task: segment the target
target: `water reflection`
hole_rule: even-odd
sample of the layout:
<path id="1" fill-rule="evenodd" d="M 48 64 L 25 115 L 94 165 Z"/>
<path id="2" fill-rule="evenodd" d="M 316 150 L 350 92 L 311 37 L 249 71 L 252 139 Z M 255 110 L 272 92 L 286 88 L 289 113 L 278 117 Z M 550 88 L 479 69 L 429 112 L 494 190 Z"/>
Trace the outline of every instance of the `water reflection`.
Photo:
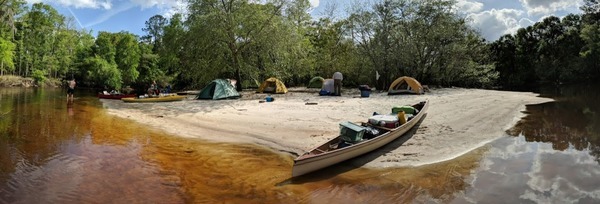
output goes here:
<path id="1" fill-rule="evenodd" d="M 481 166 L 470 179 L 472 186 L 466 189 L 464 196 L 456 199 L 455 203 L 475 202 L 492 203 L 600 203 L 600 190 L 597 185 L 600 181 L 600 169 L 594 158 L 587 149 L 582 151 L 572 148 L 562 151 L 556 151 L 551 143 L 535 142 L 530 142 L 522 135 L 515 138 L 503 138 L 491 143 L 489 151 L 481 162 Z"/>
<path id="2" fill-rule="evenodd" d="M 346 202 L 351 203 L 394 203 L 416 201 L 433 201 L 448 202 L 456 198 L 471 185 L 467 181 L 473 171 L 477 169 L 485 148 L 451 161 L 419 168 L 409 168 L 374 170 L 352 167 L 352 162 L 347 162 L 319 172 L 312 176 L 326 178 L 302 182 L 280 184 L 290 178 L 293 159 L 291 155 L 252 145 L 216 143 L 175 137 L 111 115 L 107 115 L 96 98 L 78 96 L 73 104 L 67 104 L 62 90 L 29 90 L 9 91 L 1 90 L 0 95 L 0 112 L 11 112 L 0 117 L 0 128 L 7 131 L 0 132 L 0 203 L 60 203 L 64 202 L 89 203 L 123 203 L 128 202 L 151 203 L 306 203 Z M 339 172 L 335 168 L 353 169 L 334 176 L 326 176 L 333 172 Z"/>
<path id="3" fill-rule="evenodd" d="M 465 190 L 465 196 L 458 198 L 452 202 L 459 203 L 471 202 L 498 203 L 600 203 L 600 134 L 600 116 L 597 112 L 600 108 L 600 94 L 597 86 L 583 85 L 585 86 L 566 86 L 558 88 L 542 88 L 542 95 L 555 97 L 555 102 L 526 106 L 526 111 L 528 115 L 507 132 L 511 137 L 505 137 L 491 143 L 489 151 L 481 162 L 481 167 L 477 169 L 470 179 L 471 186 Z"/>
<path id="4" fill-rule="evenodd" d="M 585 86 L 569 86 L 558 89 L 547 88 L 543 90 L 550 95 L 555 95 L 558 101 L 535 105 L 528 105 L 526 108 L 528 115 L 513 128 L 507 132 L 511 135 L 516 136 L 523 134 L 528 142 L 546 142 L 552 144 L 553 149 L 561 151 L 567 150 L 571 148 L 581 151 L 588 149 L 600 164 L 600 116 L 599 112 L 600 108 L 600 92 L 597 91 L 600 87 L 587 85 Z"/>

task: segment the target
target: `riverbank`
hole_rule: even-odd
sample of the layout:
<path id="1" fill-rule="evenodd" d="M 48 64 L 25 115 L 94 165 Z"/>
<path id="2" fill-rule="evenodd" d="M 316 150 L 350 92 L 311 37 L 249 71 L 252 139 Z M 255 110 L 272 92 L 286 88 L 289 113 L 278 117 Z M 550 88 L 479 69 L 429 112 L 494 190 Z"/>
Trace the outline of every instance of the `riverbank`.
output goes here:
<path id="1" fill-rule="evenodd" d="M 551 101 L 551 99 L 538 97 L 536 93 L 453 88 L 433 89 L 425 95 L 403 95 L 389 96 L 385 93 L 371 93 L 370 98 L 360 98 L 358 90 L 344 90 L 342 97 L 320 97 L 316 92 L 303 89 L 293 89 L 286 95 L 273 95 L 275 102 L 258 103 L 268 95 L 244 91 L 242 99 L 213 101 L 192 100 L 193 96 L 181 102 L 142 104 L 131 104 L 116 100 L 102 100 L 104 106 L 110 114 L 130 119 L 148 126 L 164 130 L 169 133 L 183 137 L 204 139 L 215 142 L 250 143 L 269 147 L 275 150 L 295 154 L 299 154 L 337 135 L 339 128 L 338 124 L 343 121 L 364 121 L 375 112 L 388 114 L 393 106 L 411 104 L 428 99 L 431 104 L 426 117 L 406 142 L 387 146 L 378 150 L 380 156 L 362 157 L 354 161 L 368 167 L 417 166 L 452 159 L 500 137 L 523 116 L 521 112 L 527 104 L 535 104 Z"/>
<path id="2" fill-rule="evenodd" d="M 33 78 L 29 78 L 12 75 L 2 75 L 4 76 L 0 76 L 0 87 L 41 87 L 60 87 L 62 83 L 59 79 L 47 79 L 43 81 L 45 82 L 40 83 L 36 82 Z"/>

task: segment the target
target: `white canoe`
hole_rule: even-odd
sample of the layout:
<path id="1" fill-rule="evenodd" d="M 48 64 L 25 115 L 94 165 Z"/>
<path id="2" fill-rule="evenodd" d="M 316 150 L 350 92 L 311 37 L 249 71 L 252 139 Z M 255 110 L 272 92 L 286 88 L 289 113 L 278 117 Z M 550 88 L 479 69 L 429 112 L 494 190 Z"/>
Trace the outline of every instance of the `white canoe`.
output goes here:
<path id="1" fill-rule="evenodd" d="M 392 129 L 381 127 L 373 126 L 384 133 L 370 139 L 365 139 L 358 143 L 337 149 L 337 145 L 340 141 L 340 136 L 337 137 L 307 152 L 295 159 L 292 171 L 292 177 L 296 177 L 302 175 L 327 167 L 363 154 L 367 153 L 385 145 L 403 135 L 418 123 L 426 113 L 429 105 L 429 100 L 418 103 L 412 106 L 420 111 L 412 118 L 402 125 Z M 371 126 L 369 123 L 362 123 L 361 126 Z"/>

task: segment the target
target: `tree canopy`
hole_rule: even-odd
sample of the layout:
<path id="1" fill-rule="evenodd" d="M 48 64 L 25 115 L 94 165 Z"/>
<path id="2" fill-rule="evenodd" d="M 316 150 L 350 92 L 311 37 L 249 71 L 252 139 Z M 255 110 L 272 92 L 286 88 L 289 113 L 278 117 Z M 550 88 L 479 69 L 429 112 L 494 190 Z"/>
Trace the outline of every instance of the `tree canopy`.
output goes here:
<path id="1" fill-rule="evenodd" d="M 159 15 L 152 16 L 141 29 L 147 35 L 139 36 L 126 31 L 115 33 L 101 31 L 94 35 L 90 31 L 75 29 L 74 20 L 61 15 L 49 4 L 36 3 L 29 6 L 22 0 L 0 0 L 0 75 L 8 74 L 34 78 L 39 81 L 49 78 L 78 78 L 83 85 L 118 89 L 125 86 L 135 86 L 143 88 L 155 80 L 161 84 L 172 83 L 176 89 L 200 88 L 216 78 L 230 78 L 238 80 L 237 89 L 257 87 L 260 82 L 269 77 L 277 77 L 290 86 L 306 85 L 311 78 L 318 76 L 329 78 L 336 70 L 345 74 L 344 85 L 349 86 L 368 84 L 384 90 L 394 79 L 405 75 L 415 77 L 424 84 L 447 86 L 517 88 L 544 82 L 560 83 L 599 79 L 600 73 L 600 15 L 598 0 L 585 0 L 581 8 L 583 14 L 571 14 L 562 18 L 550 16 L 533 25 L 504 36 L 493 42 L 488 42 L 473 28 L 468 25 L 468 20 L 455 12 L 456 2 L 451 0 L 381 0 L 353 5 L 345 18 L 322 17 L 314 20 L 309 14 L 310 6 L 309 0 L 270 0 L 262 1 L 240 0 L 188 0 L 188 12 L 167 17 Z"/>

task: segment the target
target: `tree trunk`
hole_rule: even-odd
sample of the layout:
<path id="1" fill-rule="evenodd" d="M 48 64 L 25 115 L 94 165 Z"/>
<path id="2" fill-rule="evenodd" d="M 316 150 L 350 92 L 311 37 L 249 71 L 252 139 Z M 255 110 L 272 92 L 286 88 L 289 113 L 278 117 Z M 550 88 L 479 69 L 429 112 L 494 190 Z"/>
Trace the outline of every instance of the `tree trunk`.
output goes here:
<path id="1" fill-rule="evenodd" d="M 236 86 L 236 90 L 238 91 L 242 91 L 242 84 L 241 73 L 240 69 L 241 69 L 238 61 L 238 59 L 239 61 L 237 52 L 233 53 L 232 54 L 233 60 L 233 64 L 235 71 L 234 76 L 235 74 L 235 78 L 237 81 Z"/>

